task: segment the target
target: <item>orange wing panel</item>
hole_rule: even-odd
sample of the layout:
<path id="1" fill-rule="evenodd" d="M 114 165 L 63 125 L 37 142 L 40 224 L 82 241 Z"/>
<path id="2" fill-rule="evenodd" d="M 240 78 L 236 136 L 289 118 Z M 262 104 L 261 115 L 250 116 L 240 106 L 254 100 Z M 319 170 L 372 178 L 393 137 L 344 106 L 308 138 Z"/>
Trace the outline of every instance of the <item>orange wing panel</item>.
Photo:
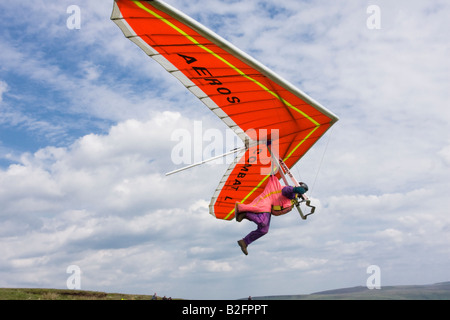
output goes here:
<path id="1" fill-rule="evenodd" d="M 244 136 L 253 140 L 272 139 L 271 134 L 274 129 L 279 140 L 277 144 L 278 153 L 288 166 L 292 167 L 338 118 L 336 117 L 298 90 L 294 90 L 280 78 L 249 58 L 205 28 L 161 1 L 142 1 L 116 0 L 112 17 L 128 37 L 143 48 L 147 46 L 151 48 L 151 56 L 182 81 L 185 86 L 195 94 L 228 125 L 238 133 L 246 132 Z M 213 197 L 210 207 L 213 214 L 220 219 L 233 219 L 234 202 L 250 202 L 264 189 L 270 169 L 270 160 L 255 155 L 268 152 L 264 144 L 248 149 L 237 163 L 232 164 Z"/>

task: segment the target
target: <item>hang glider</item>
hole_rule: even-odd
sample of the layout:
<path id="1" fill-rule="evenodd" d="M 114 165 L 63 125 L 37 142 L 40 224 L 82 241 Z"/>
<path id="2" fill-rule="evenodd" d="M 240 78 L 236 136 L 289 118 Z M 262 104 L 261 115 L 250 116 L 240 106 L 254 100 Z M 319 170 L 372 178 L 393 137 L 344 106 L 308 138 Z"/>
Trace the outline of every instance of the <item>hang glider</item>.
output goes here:
<path id="1" fill-rule="evenodd" d="M 212 197 L 210 205 L 210 213 L 219 219 L 230 220 L 234 218 L 234 206 L 236 202 L 250 202 L 262 192 L 272 172 L 271 160 L 273 152 L 289 168 L 295 165 L 299 160 L 339 118 L 310 97 L 263 65 L 193 19 L 162 1 L 145 1 L 115 0 L 111 18 L 120 28 L 126 37 L 132 41 L 176 78 L 241 138 L 245 145 L 224 175 Z"/>

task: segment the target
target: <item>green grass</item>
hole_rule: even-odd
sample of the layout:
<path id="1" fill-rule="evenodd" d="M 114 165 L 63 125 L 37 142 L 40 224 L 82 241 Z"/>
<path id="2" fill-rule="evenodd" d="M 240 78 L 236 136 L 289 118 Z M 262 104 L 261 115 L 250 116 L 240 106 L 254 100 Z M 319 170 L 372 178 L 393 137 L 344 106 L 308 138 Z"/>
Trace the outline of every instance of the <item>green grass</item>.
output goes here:
<path id="1" fill-rule="evenodd" d="M 24 288 L 0 288 L 0 300 L 152 300 L 152 295 L 135 295 L 131 294 L 109 293 L 92 291 L 55 289 L 33 288 L 34 289 Z M 161 300 L 161 297 L 157 298 Z"/>
<path id="2" fill-rule="evenodd" d="M 359 287 L 331 290 L 305 295 L 288 295 L 282 296 L 256 297 L 253 299 L 276 300 L 450 300 L 450 282 L 446 282 L 428 285 L 390 286 L 382 286 L 381 289 L 370 289 L 361 286 Z"/>
<path id="3" fill-rule="evenodd" d="M 253 297 L 254 300 L 450 300 L 450 282 L 427 285 L 393 286 L 384 286 L 380 289 L 376 289 L 370 290 L 365 287 L 357 287 L 331 290 L 305 295 L 289 295 Z M 153 295 L 143 295 L 111 293 L 92 291 L 62 289 L 26 288 L 0 288 L 0 300 L 151 300 Z M 158 300 L 163 299 L 158 296 Z"/>

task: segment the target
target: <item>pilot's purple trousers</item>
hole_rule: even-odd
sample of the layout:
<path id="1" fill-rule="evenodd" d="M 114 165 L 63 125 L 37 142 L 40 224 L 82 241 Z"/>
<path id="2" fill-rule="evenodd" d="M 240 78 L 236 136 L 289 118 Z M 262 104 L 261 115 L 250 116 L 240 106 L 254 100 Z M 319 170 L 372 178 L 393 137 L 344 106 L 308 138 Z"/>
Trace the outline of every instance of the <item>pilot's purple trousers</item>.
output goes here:
<path id="1" fill-rule="evenodd" d="M 246 244 L 248 245 L 254 241 L 265 235 L 269 230 L 270 223 L 271 217 L 271 213 L 269 212 L 257 213 L 247 212 L 246 214 L 246 218 L 251 221 L 252 221 L 257 224 L 257 229 L 251 232 L 243 239 Z"/>

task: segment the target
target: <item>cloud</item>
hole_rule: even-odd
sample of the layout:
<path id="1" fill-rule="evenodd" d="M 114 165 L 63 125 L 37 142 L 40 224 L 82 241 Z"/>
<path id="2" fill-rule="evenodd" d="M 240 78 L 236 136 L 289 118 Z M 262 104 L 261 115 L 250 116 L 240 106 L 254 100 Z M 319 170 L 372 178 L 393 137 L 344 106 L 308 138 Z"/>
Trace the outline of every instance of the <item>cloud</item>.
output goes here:
<path id="1" fill-rule="evenodd" d="M 3 94 L 8 91 L 8 86 L 6 82 L 2 81 L 0 81 L 0 103 L 2 102 L 3 98 Z"/>
<path id="2" fill-rule="evenodd" d="M 109 18 L 111 13 L 111 1 L 92 2 L 86 1 L 77 4 L 81 9 L 82 22 L 80 30 L 71 30 L 66 27 L 67 7 L 73 3 L 69 1 L 51 5 L 41 2 L 27 7 L 28 16 L 22 16 L 23 4 L 2 5 L 4 14 L 10 18 L 9 23 L 4 25 L 5 34 L 1 39 L 2 79 L 4 83 L 8 83 L 8 96 L 2 95 L 4 106 L 1 111 L 2 118 L 0 122 L 9 130 L 6 134 L 17 136 L 22 134 L 21 144 L 37 145 L 34 150 L 47 144 L 62 146 L 72 143 L 75 139 L 91 132 L 100 133 L 106 132 L 110 126 L 117 122 L 133 118 L 140 119 L 149 119 L 154 111 L 172 110 L 180 111 L 181 101 L 188 103 L 195 99 L 174 79 L 142 53 L 140 49 L 132 45 Z M 13 154 L 20 147 L 5 143 Z M 175 87 L 170 92 L 167 87 Z"/>
<path id="3" fill-rule="evenodd" d="M 78 263 L 83 265 L 83 272 L 88 273 L 91 268 L 97 269 L 101 265 L 115 273 L 121 266 L 106 266 L 105 261 L 94 258 L 94 252 L 102 252 L 112 259 L 122 255 L 139 265 L 138 260 L 149 254 L 155 259 L 148 267 L 155 266 L 151 274 L 158 275 L 165 270 L 174 274 L 185 274 L 189 269 L 181 268 L 177 256 L 186 249 L 191 257 L 214 255 L 212 247 L 199 242 L 221 232 L 217 220 L 208 214 L 208 201 L 213 185 L 218 183 L 221 173 L 215 172 L 217 168 L 203 167 L 210 175 L 200 176 L 195 174 L 179 175 L 176 179 L 164 177 L 163 173 L 171 168 L 170 149 L 174 144 L 170 139 L 170 133 L 177 128 L 191 124 L 191 120 L 183 118 L 177 113 L 164 112 L 145 122 L 130 119 L 113 127 L 104 135 L 91 134 L 81 138 L 66 148 L 46 147 L 32 154 L 23 154 L 20 162 L 0 171 L 0 196 L 2 204 L 1 216 L 3 221 L 0 234 L 5 245 L 1 251 L 4 258 L 3 269 L 12 272 L 34 268 L 59 267 L 61 273 L 65 267 L 59 263 Z M 229 262 L 206 258 L 195 263 L 196 269 L 215 273 L 220 271 L 231 272 Z M 101 279 L 97 282 L 87 276 L 83 283 L 88 287 L 103 283 Z M 149 253 L 139 252 L 144 249 L 152 248 Z M 197 188 L 186 187 L 195 182 Z M 216 178 L 206 182 L 207 176 Z M 31 285 L 35 282 L 22 281 Z M 171 267 L 164 265 L 170 261 Z M 20 232 L 21 238 L 15 237 Z"/>

